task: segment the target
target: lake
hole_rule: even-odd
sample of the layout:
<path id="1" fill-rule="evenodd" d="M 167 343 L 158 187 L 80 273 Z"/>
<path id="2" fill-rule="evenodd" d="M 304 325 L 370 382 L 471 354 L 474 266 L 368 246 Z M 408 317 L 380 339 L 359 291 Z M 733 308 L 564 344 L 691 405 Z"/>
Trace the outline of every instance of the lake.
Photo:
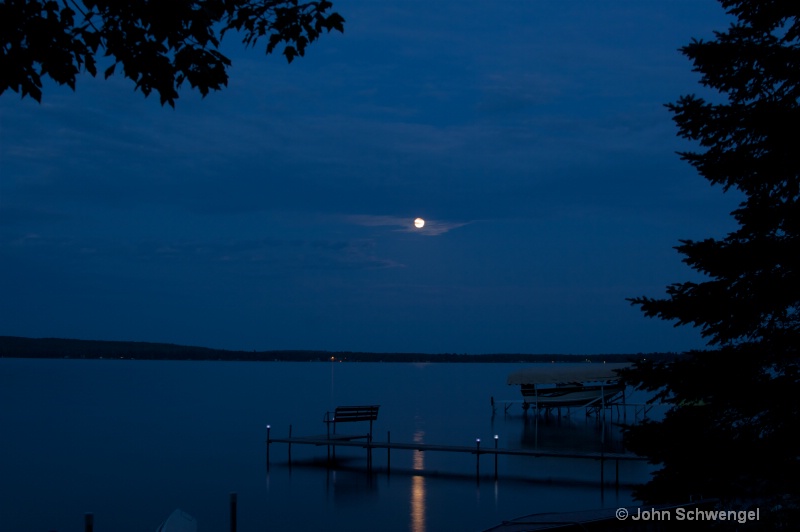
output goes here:
<path id="1" fill-rule="evenodd" d="M 600 487 L 600 464 L 595 461 L 499 456 L 499 481 L 493 479 L 494 457 L 481 455 L 481 479 L 475 480 L 476 458 L 471 454 L 392 450 L 389 474 L 386 450 L 374 450 L 372 475 L 367 473 L 364 449 L 337 448 L 337 469 L 325 467 L 325 447 L 292 446 L 292 465 L 288 465 L 286 444 L 272 444 L 269 472 L 265 455 L 266 424 L 271 424 L 273 437 L 286 437 L 291 423 L 294 436 L 324 434 L 323 414 L 338 405 L 381 404 L 373 438 L 384 442 L 391 430 L 391 441 L 473 446 L 477 437 L 491 447 L 496 433 L 500 447 L 620 451 L 618 430 L 607 423 L 604 434 L 595 420 L 574 409 L 569 417 L 525 421 L 517 404 L 506 417 L 501 407 L 493 417 L 489 399 L 518 399 L 519 388 L 505 385 L 507 375 L 523 365 L 508 364 L 314 363 L 0 359 L 0 532 L 83 532 L 84 513 L 94 513 L 95 532 L 153 531 L 176 507 L 196 517 L 199 532 L 228 530 L 230 492 L 238 493 L 238 531 L 332 530 L 337 531 L 480 531 L 507 519 L 535 512 L 612 508 L 633 503 L 630 485 Z M 620 463 L 620 480 L 640 483 L 648 478 L 649 466 L 642 462 Z M 614 462 L 606 464 L 605 482 L 614 481 Z"/>

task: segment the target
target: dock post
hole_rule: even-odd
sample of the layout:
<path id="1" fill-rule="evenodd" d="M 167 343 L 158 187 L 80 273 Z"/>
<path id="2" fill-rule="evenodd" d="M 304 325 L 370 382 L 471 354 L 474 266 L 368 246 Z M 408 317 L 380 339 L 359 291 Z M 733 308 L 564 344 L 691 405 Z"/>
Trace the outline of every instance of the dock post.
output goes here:
<path id="1" fill-rule="evenodd" d="M 237 492 L 230 492 L 230 532 L 237 532 Z"/>
<path id="2" fill-rule="evenodd" d="M 498 452 L 497 454 L 499 436 L 495 434 L 494 439 L 495 446 L 494 465 L 494 479 L 497 480 L 498 478 Z"/>
<path id="3" fill-rule="evenodd" d="M 604 459 L 601 455 L 600 462 L 600 467 L 601 465 L 600 472 L 600 480 L 601 490 L 603 489 L 604 485 Z"/>
<path id="4" fill-rule="evenodd" d="M 615 488 L 618 492 L 619 488 L 619 460 L 618 458 L 615 462 Z"/>
<path id="5" fill-rule="evenodd" d="M 267 471 L 269 471 L 270 467 L 270 448 L 271 442 L 270 435 L 271 427 L 268 423 L 268 425 L 266 425 L 267 436 L 266 443 L 266 463 Z"/>
<path id="6" fill-rule="evenodd" d="M 367 446 L 366 444 L 367 452 L 367 468 L 368 474 L 372 474 L 372 451 L 371 440 L 372 442 L 371 431 L 367 438 Z"/>
<path id="7" fill-rule="evenodd" d="M 480 454 L 480 438 L 476 438 L 476 480 L 478 480 L 479 482 L 480 476 L 480 460 L 479 462 Z"/>
<path id="8" fill-rule="evenodd" d="M 627 405 L 625 388 L 624 387 L 622 392 L 623 410 L 623 423 L 627 425 Z"/>
<path id="9" fill-rule="evenodd" d="M 387 431 L 387 477 L 390 473 L 391 459 L 391 440 L 390 431 Z"/>
<path id="10" fill-rule="evenodd" d="M 291 465 L 291 441 L 289 441 L 288 444 L 288 461 L 290 467 Z M 292 426 L 290 423 L 289 428 L 289 440 L 291 440 L 292 436 Z"/>
<path id="11" fill-rule="evenodd" d="M 601 444 L 605 444 L 605 437 L 606 415 L 606 407 L 604 387 L 603 383 L 601 383 L 601 405 L 602 411 L 601 434 Z"/>
<path id="12" fill-rule="evenodd" d="M 93 530 L 94 518 L 93 513 L 87 513 L 86 512 L 84 522 L 85 520 L 85 532 L 93 532 Z"/>

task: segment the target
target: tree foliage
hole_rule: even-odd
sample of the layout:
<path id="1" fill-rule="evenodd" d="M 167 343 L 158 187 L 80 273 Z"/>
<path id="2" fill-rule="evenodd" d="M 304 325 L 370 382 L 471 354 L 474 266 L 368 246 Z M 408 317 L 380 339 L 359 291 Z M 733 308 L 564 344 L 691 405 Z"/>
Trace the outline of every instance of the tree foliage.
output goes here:
<path id="1" fill-rule="evenodd" d="M 719 0 L 728 13 L 736 18 L 729 28 L 709 41 L 695 40 L 680 50 L 692 61 L 702 84 L 720 95 L 712 101 L 694 95 L 684 96 L 668 107 L 682 137 L 698 143 L 701 151 L 680 153 L 709 183 L 741 192 L 744 198 L 732 215 L 738 227 L 722 239 L 685 240 L 676 248 L 687 265 L 704 275 L 704 281 L 670 284 L 666 298 L 637 297 L 631 300 L 645 315 L 699 327 L 710 349 L 689 353 L 671 364 L 640 364 L 625 376 L 634 385 L 654 392 L 673 407 L 662 421 L 628 429 L 629 446 L 663 467 L 638 494 L 646 501 L 684 500 L 693 493 L 785 508 L 797 507 L 795 498 L 800 492 L 800 439 L 794 430 L 800 420 L 800 211 L 800 4 L 794 0 Z"/>
<path id="2" fill-rule="evenodd" d="M 258 41 L 265 38 L 267 55 L 282 45 L 284 57 L 290 62 L 297 56 L 303 56 L 306 48 L 324 32 L 343 31 L 344 18 L 331 10 L 332 4 L 326 0 L 301 3 L 297 0 L 62 0 L 3 0 L 0 5 L 0 94 L 10 89 L 41 102 L 42 79 L 46 77 L 75 89 L 77 75 L 84 71 L 96 77 L 99 57 L 106 56 L 110 64 L 102 70 L 106 79 L 119 70 L 147 96 L 153 91 L 158 93 L 162 104 L 174 105 L 180 87 L 185 82 L 205 95 L 226 85 L 231 61 L 219 51 L 221 38 L 230 30 L 239 31 L 246 46 L 255 46 Z"/>

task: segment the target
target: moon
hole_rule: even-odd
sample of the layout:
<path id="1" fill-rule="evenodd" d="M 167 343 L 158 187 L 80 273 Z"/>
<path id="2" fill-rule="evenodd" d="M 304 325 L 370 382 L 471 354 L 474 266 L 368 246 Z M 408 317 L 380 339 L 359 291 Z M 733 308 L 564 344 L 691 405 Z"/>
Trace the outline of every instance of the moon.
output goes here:
<path id="1" fill-rule="evenodd" d="M 419 229 L 419 228 L 423 228 L 425 224 L 425 220 L 421 218 L 416 218 L 414 221 L 414 226 Z"/>

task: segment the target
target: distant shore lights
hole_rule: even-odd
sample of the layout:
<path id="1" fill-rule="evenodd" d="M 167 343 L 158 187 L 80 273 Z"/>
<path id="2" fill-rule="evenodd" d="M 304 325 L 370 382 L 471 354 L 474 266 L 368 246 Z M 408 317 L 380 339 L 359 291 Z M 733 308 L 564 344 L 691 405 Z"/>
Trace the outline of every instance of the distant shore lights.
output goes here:
<path id="1" fill-rule="evenodd" d="M 423 228 L 425 224 L 425 220 L 419 217 L 414 220 L 414 226 L 419 229 Z"/>

